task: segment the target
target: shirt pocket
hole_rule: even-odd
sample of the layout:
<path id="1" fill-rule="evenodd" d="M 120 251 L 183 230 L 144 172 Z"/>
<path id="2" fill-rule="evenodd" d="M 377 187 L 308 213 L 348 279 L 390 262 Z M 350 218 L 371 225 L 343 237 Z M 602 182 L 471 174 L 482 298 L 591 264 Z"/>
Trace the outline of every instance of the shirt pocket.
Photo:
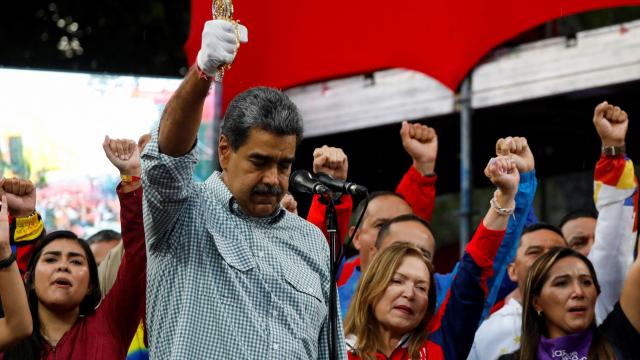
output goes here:
<path id="1" fill-rule="evenodd" d="M 293 312 L 291 320 L 293 323 L 296 335 L 304 341 L 308 341 L 317 345 L 318 340 L 322 326 L 326 319 L 327 315 L 327 307 L 323 293 L 319 275 L 309 269 L 300 267 L 296 268 L 289 267 L 284 272 L 286 282 L 294 289 L 292 298 L 288 304 Z"/>
<path id="2" fill-rule="evenodd" d="M 206 258 L 214 272 L 215 284 L 215 293 L 219 300 L 226 304 L 231 305 L 242 299 L 251 295 L 245 292 L 249 290 L 241 285 L 250 282 L 255 275 L 253 269 L 257 266 L 252 256 L 250 251 L 242 240 L 238 238 L 237 234 L 231 233 L 226 236 L 222 235 L 215 229 L 208 227 L 209 237 L 208 241 L 212 241 L 215 245 L 215 249 L 211 253 L 212 249 L 203 250 Z"/>
<path id="3" fill-rule="evenodd" d="M 234 232 L 230 231 L 227 236 L 221 235 L 219 231 L 211 226 L 208 226 L 208 231 L 210 235 L 210 239 L 215 245 L 218 252 L 226 264 L 237 271 L 246 272 L 255 267 L 256 265 L 253 259 L 252 254 L 246 243 L 245 239 L 241 239 L 240 231 Z"/>

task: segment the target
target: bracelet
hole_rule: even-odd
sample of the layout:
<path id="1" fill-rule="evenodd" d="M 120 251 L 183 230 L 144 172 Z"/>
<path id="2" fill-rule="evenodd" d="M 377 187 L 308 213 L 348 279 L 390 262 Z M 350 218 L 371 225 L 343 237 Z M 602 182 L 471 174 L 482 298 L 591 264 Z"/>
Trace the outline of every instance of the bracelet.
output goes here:
<path id="1" fill-rule="evenodd" d="M 602 145 L 601 149 L 601 153 L 604 155 L 609 156 L 615 156 L 626 153 L 626 149 L 625 145 L 619 146 L 608 146 Z"/>
<path id="2" fill-rule="evenodd" d="M 207 75 L 204 71 L 203 72 L 197 63 L 196 61 L 195 66 L 195 67 L 198 73 L 199 78 L 203 80 L 207 80 L 207 81 L 211 79 L 211 76 Z"/>
<path id="3" fill-rule="evenodd" d="M 8 258 L 1 260 L 0 261 L 0 270 L 8 268 L 11 265 L 16 261 L 16 257 L 15 253 L 12 252 L 10 256 Z"/>
<path id="4" fill-rule="evenodd" d="M 130 175 L 120 175 L 121 182 L 127 184 L 128 184 L 142 180 L 140 176 Z"/>
<path id="5" fill-rule="evenodd" d="M 19 227 L 30 226 L 37 225 L 38 223 L 38 213 L 34 210 L 32 213 L 27 216 L 21 217 L 15 217 L 16 221 L 16 226 Z"/>
<path id="6" fill-rule="evenodd" d="M 504 208 L 499 204 L 497 200 L 496 194 L 495 192 L 493 197 L 490 201 L 490 206 L 495 210 L 496 210 L 499 215 L 503 215 L 508 216 L 514 214 L 515 209 L 515 205 L 513 208 Z"/>

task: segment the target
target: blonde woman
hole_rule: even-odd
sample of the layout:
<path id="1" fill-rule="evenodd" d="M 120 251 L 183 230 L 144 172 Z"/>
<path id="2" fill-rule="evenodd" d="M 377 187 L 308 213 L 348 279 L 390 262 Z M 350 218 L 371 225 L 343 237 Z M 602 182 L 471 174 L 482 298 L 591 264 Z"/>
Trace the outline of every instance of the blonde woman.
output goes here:
<path id="1" fill-rule="evenodd" d="M 360 281 L 345 320 L 345 333 L 349 334 L 347 340 L 349 359 L 376 359 L 380 356 L 391 359 L 420 359 L 439 350 L 435 344 L 429 342 L 427 324 L 433 316 L 435 305 L 435 286 L 431 286 L 433 282 L 433 266 L 425 257 L 420 249 L 412 244 L 401 242 L 387 247 L 376 256 Z"/>

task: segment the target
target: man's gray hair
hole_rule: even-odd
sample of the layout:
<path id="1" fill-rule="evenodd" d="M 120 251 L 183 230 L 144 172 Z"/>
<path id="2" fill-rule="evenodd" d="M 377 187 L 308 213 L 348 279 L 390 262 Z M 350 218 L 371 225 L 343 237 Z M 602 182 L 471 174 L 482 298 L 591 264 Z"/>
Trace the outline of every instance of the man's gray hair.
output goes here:
<path id="1" fill-rule="evenodd" d="M 265 87 L 255 87 L 241 93 L 234 98 L 228 106 L 221 128 L 221 133 L 226 136 L 234 152 L 245 143 L 251 129 L 258 128 L 279 135 L 296 135 L 296 144 L 299 144 L 303 136 L 303 123 L 301 114 L 295 104 L 282 92 L 276 89 Z"/>

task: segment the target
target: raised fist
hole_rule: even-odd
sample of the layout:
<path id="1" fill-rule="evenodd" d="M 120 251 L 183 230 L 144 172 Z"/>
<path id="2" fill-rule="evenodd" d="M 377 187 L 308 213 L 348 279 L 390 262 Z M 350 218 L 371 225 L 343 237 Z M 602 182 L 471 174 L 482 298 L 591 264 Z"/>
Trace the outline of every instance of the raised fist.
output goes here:
<path id="1" fill-rule="evenodd" d="M 11 179 L 0 179 L 0 194 L 6 195 L 6 198 L 9 212 L 15 217 L 25 217 L 31 215 L 35 209 L 36 201 L 36 189 L 33 183 L 29 180 L 23 179 L 13 178 Z"/>
<path id="2" fill-rule="evenodd" d="M 291 194 L 287 193 L 288 194 L 285 194 L 280 202 L 280 205 L 288 211 L 293 213 L 297 215 L 298 214 L 297 209 L 297 203 L 295 199 Z"/>
<path id="3" fill-rule="evenodd" d="M 627 113 L 618 107 L 609 104 L 605 101 L 596 106 L 594 112 L 593 121 L 597 132 L 601 140 L 603 146 L 623 146 L 625 143 L 625 139 L 628 127 L 628 118 Z"/>
<path id="4" fill-rule="evenodd" d="M 406 121 L 403 121 L 400 133 L 403 146 L 406 152 L 412 157 L 414 166 L 421 174 L 425 175 L 434 173 L 435 163 L 437 157 L 438 143 L 437 135 L 434 129 L 424 125 L 418 124 L 411 124 Z"/>
<path id="5" fill-rule="evenodd" d="M 125 175 L 140 176 L 141 172 L 140 151 L 137 143 L 132 140 L 124 139 L 111 139 L 106 135 L 103 144 L 103 148 L 107 157 L 112 164 L 119 170 L 121 175 Z"/>
<path id="6" fill-rule="evenodd" d="M 528 145 L 527 139 L 523 137 L 508 137 L 499 139 L 496 144 L 496 155 L 501 156 L 510 156 L 515 162 L 519 173 L 524 173 L 533 170 L 535 166 L 534 157 Z"/>
<path id="7" fill-rule="evenodd" d="M 325 145 L 320 148 L 316 148 L 313 153 L 314 160 L 313 163 L 313 172 L 317 174 L 321 172 L 325 173 L 336 179 L 342 180 L 346 180 L 348 172 L 348 158 L 341 148 L 330 147 Z"/>
<path id="8" fill-rule="evenodd" d="M 248 31 L 245 26 L 224 20 L 210 20 L 205 23 L 202 35 L 202 39 L 201 48 L 197 55 L 197 64 L 201 70 L 209 76 L 213 76 L 219 67 L 233 62 L 240 44 L 248 42 Z"/>
<path id="9" fill-rule="evenodd" d="M 499 156 L 496 158 L 492 158 L 489 162 L 484 171 L 486 176 L 500 191 L 504 195 L 511 196 L 511 195 L 515 196 L 519 183 L 519 173 L 514 160 L 507 156 Z"/>

